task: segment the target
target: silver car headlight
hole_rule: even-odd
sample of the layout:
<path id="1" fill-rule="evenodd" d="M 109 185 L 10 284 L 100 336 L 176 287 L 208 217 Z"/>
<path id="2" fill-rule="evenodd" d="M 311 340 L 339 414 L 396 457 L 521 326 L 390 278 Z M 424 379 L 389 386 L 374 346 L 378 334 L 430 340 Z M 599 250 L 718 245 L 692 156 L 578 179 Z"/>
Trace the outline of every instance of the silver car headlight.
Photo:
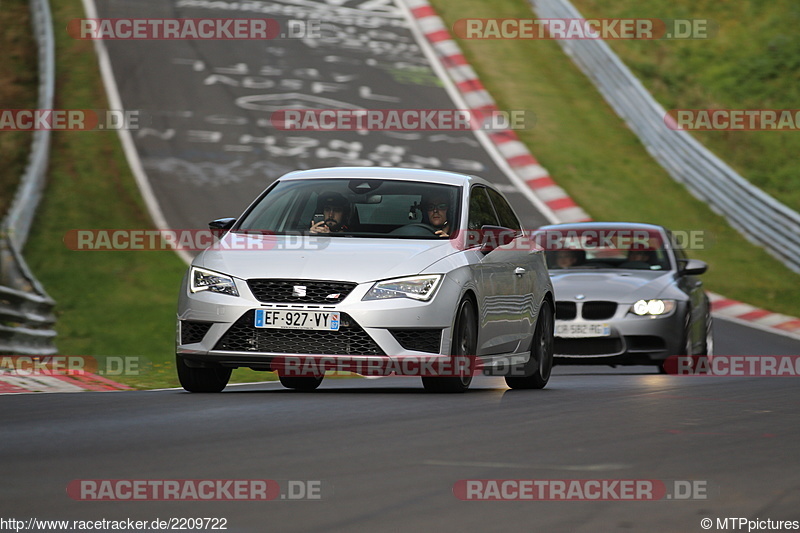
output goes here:
<path id="1" fill-rule="evenodd" d="M 365 300 L 377 300 L 395 298 L 407 298 L 424 301 L 429 300 L 434 294 L 442 279 L 442 275 L 425 275 L 400 278 L 377 282 L 362 299 Z"/>
<path id="2" fill-rule="evenodd" d="M 639 300 L 632 305 L 631 310 L 633 313 L 639 316 L 655 316 L 669 314 L 674 310 L 676 304 L 675 300 L 668 300 L 655 299 L 651 300 Z"/>
<path id="3" fill-rule="evenodd" d="M 235 296 L 239 296 L 233 278 L 219 273 L 196 267 L 192 267 L 190 274 L 190 289 L 192 293 L 207 291 Z"/>

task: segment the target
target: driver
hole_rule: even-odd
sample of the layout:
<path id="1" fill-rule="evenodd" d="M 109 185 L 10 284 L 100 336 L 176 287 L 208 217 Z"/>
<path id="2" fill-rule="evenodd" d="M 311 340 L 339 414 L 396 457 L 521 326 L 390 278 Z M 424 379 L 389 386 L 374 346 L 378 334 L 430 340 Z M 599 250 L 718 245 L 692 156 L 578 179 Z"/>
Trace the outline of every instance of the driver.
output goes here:
<path id="1" fill-rule="evenodd" d="M 423 222 L 432 226 L 436 230 L 435 234 L 441 237 L 449 237 L 449 223 L 448 219 L 449 201 L 446 196 L 434 196 L 427 198 L 423 198 L 422 202 L 423 216 Z"/>
<path id="2" fill-rule="evenodd" d="M 557 268 L 565 269 L 582 264 L 585 256 L 584 252 L 582 250 L 566 249 L 561 249 L 556 251 L 555 256 L 555 264 Z"/>
<path id="3" fill-rule="evenodd" d="M 335 192 L 326 192 L 320 195 L 317 206 L 317 212 L 323 214 L 324 220 L 316 223 L 312 221 L 309 231 L 315 234 L 336 233 L 348 230 L 347 222 L 350 214 L 350 207 L 349 203 L 343 195 Z"/>

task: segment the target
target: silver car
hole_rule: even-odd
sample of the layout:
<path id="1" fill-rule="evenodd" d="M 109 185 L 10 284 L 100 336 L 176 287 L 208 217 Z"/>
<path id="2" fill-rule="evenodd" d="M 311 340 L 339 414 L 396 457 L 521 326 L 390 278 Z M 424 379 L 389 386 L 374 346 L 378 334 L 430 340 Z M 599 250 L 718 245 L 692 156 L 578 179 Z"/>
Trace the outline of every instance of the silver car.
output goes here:
<path id="1" fill-rule="evenodd" d="M 712 322 L 709 301 L 697 276 L 707 271 L 706 263 L 688 257 L 669 231 L 659 225 L 597 222 L 543 226 L 534 233 L 533 240 L 545 249 L 556 296 L 555 358 L 558 363 L 655 364 L 664 372 L 664 360 L 673 355 L 711 355 L 713 350 Z"/>
<path id="2" fill-rule="evenodd" d="M 460 392 L 469 388 L 475 368 L 502 375 L 511 388 L 543 388 L 549 380 L 553 359 L 554 298 L 543 250 L 532 246 L 509 202 L 487 180 L 443 171 L 370 167 L 317 169 L 288 173 L 266 189 L 238 219 L 219 219 L 209 225 L 220 232 L 220 241 L 194 258 L 180 289 L 177 336 L 177 373 L 184 389 L 195 392 L 212 392 L 224 389 L 234 367 L 276 371 L 283 386 L 310 391 L 320 385 L 326 369 L 371 368 L 400 368 L 390 363 L 414 361 L 425 368 L 419 374 L 427 391 Z M 302 374 L 289 372 L 286 365 L 317 364 L 326 363 Z M 458 357 L 472 358 L 476 366 L 430 364 L 451 362 Z"/>

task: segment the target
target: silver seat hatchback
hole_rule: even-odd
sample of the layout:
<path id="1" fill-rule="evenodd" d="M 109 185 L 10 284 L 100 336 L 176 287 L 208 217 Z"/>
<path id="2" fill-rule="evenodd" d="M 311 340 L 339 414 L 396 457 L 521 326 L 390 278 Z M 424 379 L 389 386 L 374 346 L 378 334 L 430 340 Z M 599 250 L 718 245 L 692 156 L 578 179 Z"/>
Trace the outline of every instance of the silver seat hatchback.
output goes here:
<path id="1" fill-rule="evenodd" d="M 554 295 L 542 248 L 532 245 L 509 203 L 489 182 L 477 177 L 442 171 L 372 167 L 316 169 L 289 173 L 272 184 L 236 219 L 220 219 L 209 224 L 219 232 L 219 241 L 196 256 L 183 280 L 178 305 L 177 368 L 182 387 L 192 392 L 215 392 L 224 389 L 234 368 L 276 371 L 285 387 L 310 391 L 319 386 L 327 370 L 343 370 L 367 375 L 371 373 L 421 375 L 425 390 L 460 393 L 468 388 L 476 369 L 503 376 L 511 388 L 542 388 L 547 384 L 553 363 Z M 460 357 L 472 364 L 455 364 Z"/>

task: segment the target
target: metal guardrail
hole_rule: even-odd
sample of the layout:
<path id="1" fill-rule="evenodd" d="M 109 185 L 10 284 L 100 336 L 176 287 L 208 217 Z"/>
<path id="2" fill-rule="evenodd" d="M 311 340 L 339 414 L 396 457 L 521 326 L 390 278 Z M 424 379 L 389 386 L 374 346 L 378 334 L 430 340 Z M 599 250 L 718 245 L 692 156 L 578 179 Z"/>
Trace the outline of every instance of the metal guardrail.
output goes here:
<path id="1" fill-rule="evenodd" d="M 750 183 L 707 149 L 687 132 L 669 129 L 664 122 L 666 111 L 649 93 L 603 40 L 558 40 L 561 46 L 574 62 L 594 83 L 606 100 L 644 144 L 648 151 L 667 171 L 676 180 L 684 184 L 692 194 L 706 203 L 753 243 L 764 248 L 794 271 L 800 273 L 800 214 L 770 196 Z M 529 0 L 539 18 L 583 18 L 579 11 L 567 0 Z"/>
<path id="2" fill-rule="evenodd" d="M 0 353 L 28 355 L 50 355 L 57 352 L 53 341 L 56 334 L 52 327 L 55 321 L 52 311 L 55 303 L 30 271 L 22 256 L 21 251 L 27 239 L 37 206 L 42 195 L 49 157 L 50 131 L 36 131 L 33 135 L 30 157 L 11 206 L 0 227 Z M 53 109 L 55 75 L 54 40 L 52 19 L 48 0 L 30 0 L 31 16 L 38 49 L 39 79 L 38 108 L 43 109 Z"/>

